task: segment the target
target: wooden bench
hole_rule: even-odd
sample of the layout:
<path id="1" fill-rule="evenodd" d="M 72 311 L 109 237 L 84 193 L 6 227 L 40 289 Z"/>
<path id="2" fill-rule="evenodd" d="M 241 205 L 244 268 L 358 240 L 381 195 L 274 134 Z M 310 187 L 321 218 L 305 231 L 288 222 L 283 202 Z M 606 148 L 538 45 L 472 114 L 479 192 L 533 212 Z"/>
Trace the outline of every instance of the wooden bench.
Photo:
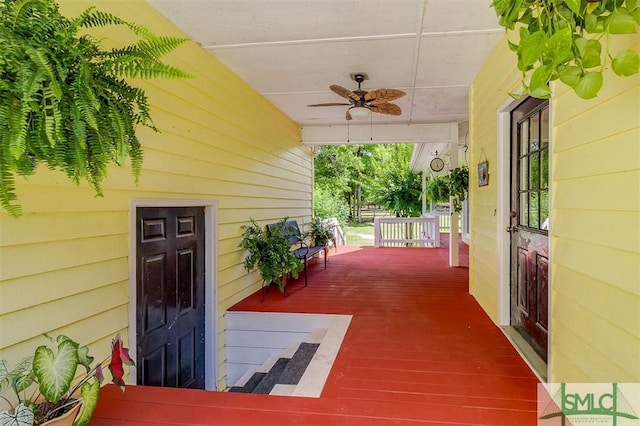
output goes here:
<path id="1" fill-rule="evenodd" d="M 308 283 L 307 261 L 311 258 L 323 251 L 324 254 L 324 267 L 326 270 L 327 262 L 327 251 L 325 246 L 310 246 L 306 243 L 296 220 L 287 220 L 284 224 L 280 222 L 266 225 L 269 232 L 276 227 L 280 228 L 283 236 L 288 239 L 289 243 L 292 245 L 300 245 L 293 250 L 297 258 L 303 261 L 303 267 L 305 283 L 305 288 Z"/>

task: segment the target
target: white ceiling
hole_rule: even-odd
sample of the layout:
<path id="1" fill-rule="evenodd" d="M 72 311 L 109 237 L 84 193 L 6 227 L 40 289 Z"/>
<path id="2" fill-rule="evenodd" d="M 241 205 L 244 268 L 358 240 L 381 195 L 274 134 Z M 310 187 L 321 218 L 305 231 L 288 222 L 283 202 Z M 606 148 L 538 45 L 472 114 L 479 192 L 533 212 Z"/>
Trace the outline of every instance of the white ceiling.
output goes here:
<path id="1" fill-rule="evenodd" d="M 403 110 L 402 116 L 372 114 L 373 125 L 441 123 L 466 121 L 468 117 L 468 86 L 504 31 L 499 26 L 490 0 L 150 0 L 151 4 L 301 126 L 345 125 L 346 106 L 309 108 L 308 104 L 346 101 L 328 89 L 330 84 L 337 84 L 353 90 L 358 86 L 350 77 L 351 73 L 364 72 L 370 77 L 363 84 L 363 89 L 394 88 L 405 91 L 408 95 L 393 102 Z"/>

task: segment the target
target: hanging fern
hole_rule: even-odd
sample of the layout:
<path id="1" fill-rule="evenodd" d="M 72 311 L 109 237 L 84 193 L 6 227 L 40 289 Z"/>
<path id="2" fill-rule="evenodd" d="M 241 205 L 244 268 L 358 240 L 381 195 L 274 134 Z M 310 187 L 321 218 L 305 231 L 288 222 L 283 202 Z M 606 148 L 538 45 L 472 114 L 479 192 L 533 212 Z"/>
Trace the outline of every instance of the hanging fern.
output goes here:
<path id="1" fill-rule="evenodd" d="M 425 196 L 427 200 L 433 203 L 438 203 L 449 202 L 450 192 L 448 184 L 448 180 L 446 176 L 429 176 L 427 179 L 426 184 L 424 196 Z"/>
<path id="2" fill-rule="evenodd" d="M 451 197 L 452 206 L 452 212 L 460 213 L 462 210 L 462 204 L 466 196 L 469 184 L 469 173 L 468 166 L 464 165 L 459 167 L 451 169 L 451 170 L 448 176 L 448 186 Z"/>
<path id="3" fill-rule="evenodd" d="M 432 176 L 427 179 L 424 196 L 430 201 L 435 203 L 451 201 L 451 212 L 461 213 L 462 209 L 462 204 L 465 198 L 468 190 L 469 178 L 468 166 L 464 165 L 459 167 L 451 169 L 448 175 Z"/>
<path id="4" fill-rule="evenodd" d="M 158 131 L 151 119 L 147 97 L 143 90 L 129 85 L 124 78 L 185 78 L 189 75 L 179 69 L 161 62 L 159 58 L 183 44 L 187 39 L 155 35 L 142 26 L 124 21 L 116 16 L 90 8 L 73 20 L 62 16 L 54 0 L 19 0 L 10 2 L 0 1 L 0 205 L 15 218 L 21 215 L 21 207 L 16 204 L 15 175 L 29 176 L 41 162 L 49 168 L 62 170 L 76 184 L 86 180 L 98 195 L 102 195 L 101 183 L 106 176 L 108 163 L 122 165 L 129 157 L 136 183 L 142 166 L 143 152 L 135 131 L 139 124 Z M 105 51 L 97 40 L 81 32 L 87 27 L 124 26 L 140 38 L 135 44 Z"/>

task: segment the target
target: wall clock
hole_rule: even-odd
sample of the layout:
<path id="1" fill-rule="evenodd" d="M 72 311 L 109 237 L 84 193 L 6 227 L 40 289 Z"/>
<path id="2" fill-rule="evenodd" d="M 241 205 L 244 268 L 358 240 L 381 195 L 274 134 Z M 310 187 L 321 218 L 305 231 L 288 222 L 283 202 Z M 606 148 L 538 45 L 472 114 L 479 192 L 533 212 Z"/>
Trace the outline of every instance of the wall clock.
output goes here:
<path id="1" fill-rule="evenodd" d="M 435 157 L 431 160 L 430 165 L 431 170 L 435 172 L 439 172 L 443 170 L 444 166 L 444 162 L 441 158 L 437 156 L 437 152 Z"/>

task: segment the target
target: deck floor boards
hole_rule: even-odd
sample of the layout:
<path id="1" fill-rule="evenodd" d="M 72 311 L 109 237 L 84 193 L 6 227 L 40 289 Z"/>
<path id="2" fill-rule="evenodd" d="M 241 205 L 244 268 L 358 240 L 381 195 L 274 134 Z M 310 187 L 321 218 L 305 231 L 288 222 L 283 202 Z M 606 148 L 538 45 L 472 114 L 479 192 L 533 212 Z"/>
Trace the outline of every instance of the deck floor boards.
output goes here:
<path id="1" fill-rule="evenodd" d="M 140 425 L 377 425 L 536 425 L 536 377 L 500 331 L 468 292 L 468 251 L 462 244 L 461 268 L 447 267 L 448 255 L 445 241 L 441 249 L 350 247 L 331 251 L 327 268 L 323 269 L 321 262 L 309 266 L 309 286 L 304 288 L 302 278 L 290 283 L 288 298 L 275 290 L 270 291 L 262 303 L 258 292 L 231 308 L 241 311 L 348 314 L 353 318 L 320 398 L 301 398 L 128 386 L 125 394 L 112 386 L 105 387 L 91 425 L 135 424 Z"/>

